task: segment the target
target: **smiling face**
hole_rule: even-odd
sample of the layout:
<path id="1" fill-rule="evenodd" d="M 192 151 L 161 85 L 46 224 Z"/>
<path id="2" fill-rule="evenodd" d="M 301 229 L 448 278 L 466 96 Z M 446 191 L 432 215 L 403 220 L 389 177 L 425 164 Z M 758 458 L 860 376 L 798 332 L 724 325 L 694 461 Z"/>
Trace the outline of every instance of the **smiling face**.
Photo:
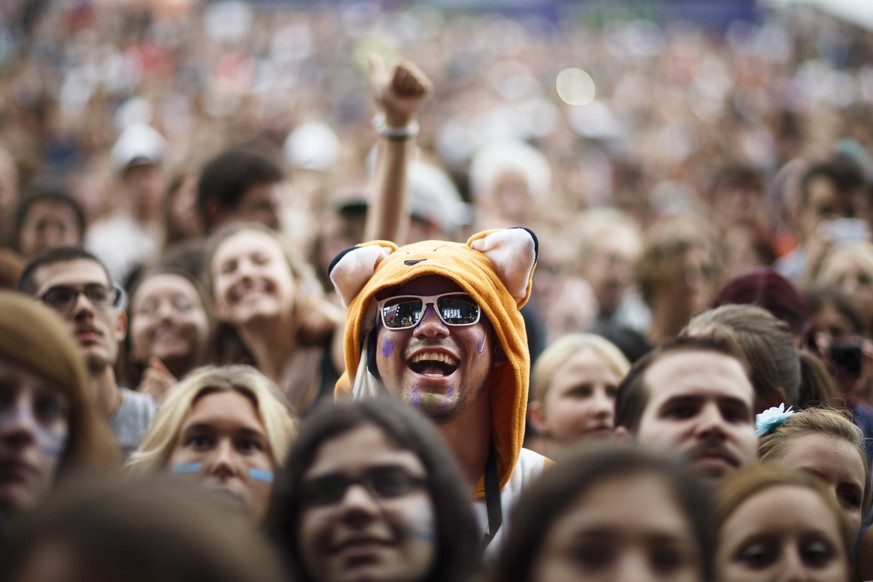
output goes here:
<path id="1" fill-rule="evenodd" d="M 24 218 L 20 230 L 18 241 L 18 247 L 21 254 L 27 258 L 31 258 L 43 250 L 53 246 L 68 245 L 77 245 L 81 243 L 83 234 L 79 229 L 76 215 L 70 206 L 56 201 L 46 200 L 41 202 L 34 203 Z"/>
<path id="2" fill-rule="evenodd" d="M 216 313 L 218 317 L 233 325 L 245 325 L 260 320 L 290 317 L 296 297 L 296 283 L 282 249 L 277 241 L 268 234 L 255 230 L 243 230 L 225 238 L 214 254 L 210 265 L 215 295 Z"/>
<path id="3" fill-rule="evenodd" d="M 659 477 L 634 474 L 609 480 L 596 486 L 566 510 L 548 531 L 532 570 L 535 582 L 569 582 L 584 580 L 592 582 L 647 581 L 691 582 L 700 580 L 702 567 L 692 529 L 663 481 Z"/>
<path id="4" fill-rule="evenodd" d="M 423 580 L 431 569 L 437 554 L 435 517 L 431 498 L 422 481 L 427 478 L 425 467 L 412 452 L 400 448 L 386 437 L 379 428 L 371 425 L 353 429 L 324 443 L 304 476 L 304 489 L 337 477 L 349 484 L 336 502 L 305 503 L 298 528 L 301 554 L 308 575 L 317 582 L 337 582 L 366 581 L 397 582 Z M 359 482 L 349 482 L 379 471 L 392 471 L 410 478 L 416 484 L 400 495 L 375 494 Z"/>
<path id="5" fill-rule="evenodd" d="M 132 300 L 130 326 L 132 354 L 138 362 L 145 362 L 151 357 L 157 357 L 173 371 L 179 370 L 183 373 L 196 363 L 202 361 L 207 347 L 209 332 L 209 320 L 198 293 L 194 286 L 182 276 L 171 274 L 160 274 L 148 278 L 141 284 Z"/>
<path id="6" fill-rule="evenodd" d="M 854 533 L 859 530 L 862 519 L 862 508 L 866 479 L 864 464 L 857 448 L 847 441 L 824 434 L 807 434 L 791 439 L 782 454 L 772 459 L 775 463 L 784 468 L 804 470 L 818 476 L 833 493 L 837 504 L 841 508 Z"/>
<path id="7" fill-rule="evenodd" d="M 591 349 L 582 349 L 556 369 L 543 403 L 531 406 L 531 412 L 535 414 L 539 429 L 557 443 L 568 444 L 587 437 L 611 435 L 613 427 L 615 395 L 620 378 L 606 362 Z"/>
<path id="8" fill-rule="evenodd" d="M 681 351 L 667 354 L 652 364 L 645 376 L 645 384 L 649 397 L 636 434 L 637 441 L 644 446 L 681 454 L 706 476 L 718 478 L 735 469 L 755 462 L 757 458 L 757 442 L 752 413 L 753 389 L 739 361 L 724 354 L 702 351 Z"/>
<path id="9" fill-rule="evenodd" d="M 68 324 L 85 356 L 89 371 L 93 374 L 101 373 L 114 364 L 118 355 L 119 343 L 124 339 L 126 332 L 126 317 L 123 311 L 110 306 L 96 307 L 83 294 L 79 294 L 71 309 L 57 311 Z M 80 290 L 90 285 L 108 286 L 110 283 L 104 270 L 98 263 L 87 259 L 76 259 L 45 265 L 39 268 L 35 275 L 38 296 L 55 286 L 65 286 Z"/>
<path id="10" fill-rule="evenodd" d="M 483 314 L 477 324 L 461 326 L 446 325 L 438 316 L 433 305 L 428 305 L 415 327 L 399 330 L 386 329 L 380 321 L 378 329 L 376 363 L 384 384 L 390 392 L 437 421 L 446 421 L 454 419 L 475 401 L 483 396 L 494 358 L 494 333 Z M 415 279 L 384 294 L 379 299 L 407 295 L 435 295 L 453 292 L 464 293 L 456 283 L 442 277 L 429 276 Z"/>
<path id="11" fill-rule="evenodd" d="M 60 459 L 65 451 L 68 432 L 69 403 L 66 397 L 59 392 L 54 385 L 43 378 L 4 359 L 0 359 L 0 515 L 8 515 L 33 506 L 46 494 L 54 480 Z"/>
<path id="12" fill-rule="evenodd" d="M 239 392 L 230 390 L 208 393 L 199 397 L 182 425 L 177 442 L 168 460 L 168 468 L 175 473 L 195 474 L 205 488 L 238 506 L 255 522 L 260 522 L 266 514 L 272 489 L 273 474 L 276 468 L 265 430 L 252 400 Z"/>
<path id="13" fill-rule="evenodd" d="M 716 553 L 716 564 L 720 582 L 769 582 L 775 580 L 803 580 L 811 582 L 841 582 L 849 579 L 847 551 L 841 540 L 839 523 L 814 491 L 797 485 L 777 485 L 761 491 L 747 499 L 727 518 L 721 529 L 719 546 Z"/>

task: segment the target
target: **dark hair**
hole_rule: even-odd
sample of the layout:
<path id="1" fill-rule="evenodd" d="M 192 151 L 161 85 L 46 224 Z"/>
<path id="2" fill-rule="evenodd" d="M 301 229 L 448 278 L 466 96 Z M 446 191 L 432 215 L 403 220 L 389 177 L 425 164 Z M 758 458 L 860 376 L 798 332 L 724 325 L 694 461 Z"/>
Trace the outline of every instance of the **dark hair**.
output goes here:
<path id="1" fill-rule="evenodd" d="M 108 282 L 113 282 L 106 266 L 97 256 L 81 247 L 71 246 L 60 246 L 46 249 L 28 262 L 21 274 L 18 283 L 17 290 L 22 293 L 33 296 L 37 293 L 38 287 L 36 275 L 40 268 L 54 264 L 82 260 L 91 261 L 99 265 L 105 274 Z"/>
<path id="2" fill-rule="evenodd" d="M 724 337 L 708 336 L 687 336 L 671 338 L 635 362 L 618 387 L 615 402 L 615 427 L 624 426 L 631 434 L 636 432 L 649 399 L 648 387 L 645 380 L 646 373 L 654 363 L 667 356 L 684 352 L 711 352 L 728 356 L 737 359 L 746 369 L 747 365 L 735 346 Z"/>
<path id="3" fill-rule="evenodd" d="M 191 484 L 153 478 L 140 481 L 79 482 L 74 484 L 32 512 L 14 528 L 2 562 L 4 566 L 0 580 L 15 580 L 39 557 L 41 548 L 59 547 L 74 556 L 76 579 L 184 582 L 191 580 L 208 580 L 216 582 L 280 582 L 284 580 L 281 564 L 267 542 L 248 526 L 240 516 L 232 513 Z"/>
<path id="4" fill-rule="evenodd" d="M 797 350 L 798 359 L 800 364 L 802 379 L 795 407 L 799 410 L 812 406 L 829 405 L 836 405 L 841 396 L 839 389 L 825 363 L 820 357 L 810 351 L 802 350 Z"/>
<path id="5" fill-rule="evenodd" d="M 13 250 L 20 252 L 20 244 L 19 240 L 24 223 L 31 210 L 37 205 L 45 202 L 62 205 L 70 209 L 74 216 L 79 235 L 79 242 L 83 240 L 86 228 L 86 221 L 83 209 L 70 193 L 59 184 L 52 182 L 40 182 L 27 192 L 20 202 L 16 211 L 11 242 Z"/>
<path id="6" fill-rule="evenodd" d="M 763 194 L 764 182 L 762 174 L 758 169 L 750 165 L 737 163 L 731 163 L 724 166 L 718 171 L 713 180 L 711 190 L 712 194 L 716 196 L 719 191 L 733 188 L 752 189 L 760 192 L 763 199 Z"/>
<path id="7" fill-rule="evenodd" d="M 611 481 L 651 475 L 660 479 L 670 492 L 689 527 L 696 543 L 701 567 L 699 580 L 710 580 L 712 575 L 712 556 L 714 548 L 714 534 L 711 522 L 713 500 L 709 488 L 679 460 L 639 448 L 612 444 L 593 447 L 588 443 L 576 446 L 527 490 L 512 514 L 512 525 L 497 562 L 494 580 L 502 582 L 526 582 L 533 579 L 533 568 L 551 528 L 565 515 L 568 508 L 585 497 L 595 488 Z"/>
<path id="8" fill-rule="evenodd" d="M 864 322 L 863 316 L 851 298 L 840 289 L 832 285 L 816 285 L 804 291 L 804 296 L 811 315 L 816 314 L 830 304 L 843 316 L 848 320 L 856 334 L 866 336 L 869 332 L 868 327 Z"/>
<path id="9" fill-rule="evenodd" d="M 471 509 L 471 496 L 455 460 L 443 438 L 429 420 L 408 406 L 388 397 L 365 400 L 322 404 L 304 421 L 288 459 L 275 486 L 267 526 L 277 545 L 284 554 L 286 565 L 300 582 L 313 579 L 304 570 L 300 553 L 299 527 L 303 512 L 302 491 L 304 476 L 325 443 L 360 427 L 375 426 L 390 440 L 398 446 L 416 455 L 427 471 L 427 487 L 435 510 L 437 531 L 435 536 L 436 558 L 427 581 L 462 581 L 475 569 L 481 540 Z"/>
<path id="10" fill-rule="evenodd" d="M 284 176 L 281 167 L 272 157 L 253 147 L 237 147 L 225 151 L 211 159 L 202 170 L 197 187 L 197 208 L 208 233 L 216 226 L 209 214 L 210 203 L 216 203 L 221 210 L 230 211 L 235 209 L 246 192 L 255 186 L 280 182 Z"/>
<path id="11" fill-rule="evenodd" d="M 862 168 L 856 162 L 845 156 L 836 156 L 811 165 L 804 173 L 800 182 L 800 201 L 803 207 L 808 203 L 810 185 L 816 178 L 823 178 L 831 182 L 840 196 L 860 192 L 864 189 L 866 182 Z"/>
<path id="12" fill-rule="evenodd" d="M 762 267 L 754 269 L 729 281 L 719 292 L 712 306 L 717 307 L 728 304 L 744 304 L 762 307 L 789 325 L 792 333 L 798 335 L 803 332 L 808 322 L 809 314 L 806 303 L 795 285 L 771 268 Z"/>

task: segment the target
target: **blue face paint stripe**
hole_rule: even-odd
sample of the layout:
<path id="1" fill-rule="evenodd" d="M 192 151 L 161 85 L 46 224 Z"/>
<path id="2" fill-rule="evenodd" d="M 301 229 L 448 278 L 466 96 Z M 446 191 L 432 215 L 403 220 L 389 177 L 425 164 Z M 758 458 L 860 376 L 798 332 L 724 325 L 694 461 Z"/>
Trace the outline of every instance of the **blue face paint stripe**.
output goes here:
<path id="1" fill-rule="evenodd" d="M 35 434 L 36 440 L 42 452 L 49 456 L 56 457 L 62 456 L 66 448 L 67 440 L 67 435 L 57 433 L 42 426 L 33 416 L 30 412 L 23 412 L 18 408 L 0 416 L 0 430 L 23 419 L 27 419 L 32 426 Z"/>
<path id="2" fill-rule="evenodd" d="M 175 474 L 198 473 L 202 471 L 202 463 L 186 463 L 182 464 L 177 464 L 172 467 L 172 472 Z"/>
<path id="3" fill-rule="evenodd" d="M 254 479 L 268 483 L 274 483 L 274 475 L 271 471 L 260 469 L 249 469 L 249 476 Z"/>

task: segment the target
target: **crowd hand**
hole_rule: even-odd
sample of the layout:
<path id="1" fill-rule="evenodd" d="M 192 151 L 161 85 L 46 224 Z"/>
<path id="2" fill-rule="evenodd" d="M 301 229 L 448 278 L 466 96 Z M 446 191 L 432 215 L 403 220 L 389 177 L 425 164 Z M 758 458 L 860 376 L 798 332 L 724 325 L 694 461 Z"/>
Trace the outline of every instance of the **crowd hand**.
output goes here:
<path id="1" fill-rule="evenodd" d="M 431 80 L 413 63 L 401 59 L 397 61 L 389 71 L 380 57 L 376 55 L 370 55 L 368 59 L 370 81 L 377 107 L 384 113 L 387 126 L 392 127 L 404 127 L 417 118 L 418 114 L 433 92 Z"/>
<path id="2" fill-rule="evenodd" d="M 144 372 L 139 387 L 140 392 L 151 396 L 157 404 L 161 404 L 162 402 L 176 385 L 179 382 L 157 357 L 151 357 L 148 366 Z"/>

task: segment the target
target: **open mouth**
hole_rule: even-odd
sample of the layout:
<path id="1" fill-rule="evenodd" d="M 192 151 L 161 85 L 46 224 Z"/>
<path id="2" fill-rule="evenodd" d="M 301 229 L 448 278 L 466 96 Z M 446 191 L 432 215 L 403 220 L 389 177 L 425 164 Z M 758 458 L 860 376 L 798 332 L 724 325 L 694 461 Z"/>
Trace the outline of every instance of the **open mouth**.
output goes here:
<path id="1" fill-rule="evenodd" d="M 459 360 L 450 355 L 443 352 L 423 352 L 415 355 L 407 361 L 407 366 L 414 372 L 421 375 L 443 377 L 448 376 L 457 370 L 460 364 Z"/>

